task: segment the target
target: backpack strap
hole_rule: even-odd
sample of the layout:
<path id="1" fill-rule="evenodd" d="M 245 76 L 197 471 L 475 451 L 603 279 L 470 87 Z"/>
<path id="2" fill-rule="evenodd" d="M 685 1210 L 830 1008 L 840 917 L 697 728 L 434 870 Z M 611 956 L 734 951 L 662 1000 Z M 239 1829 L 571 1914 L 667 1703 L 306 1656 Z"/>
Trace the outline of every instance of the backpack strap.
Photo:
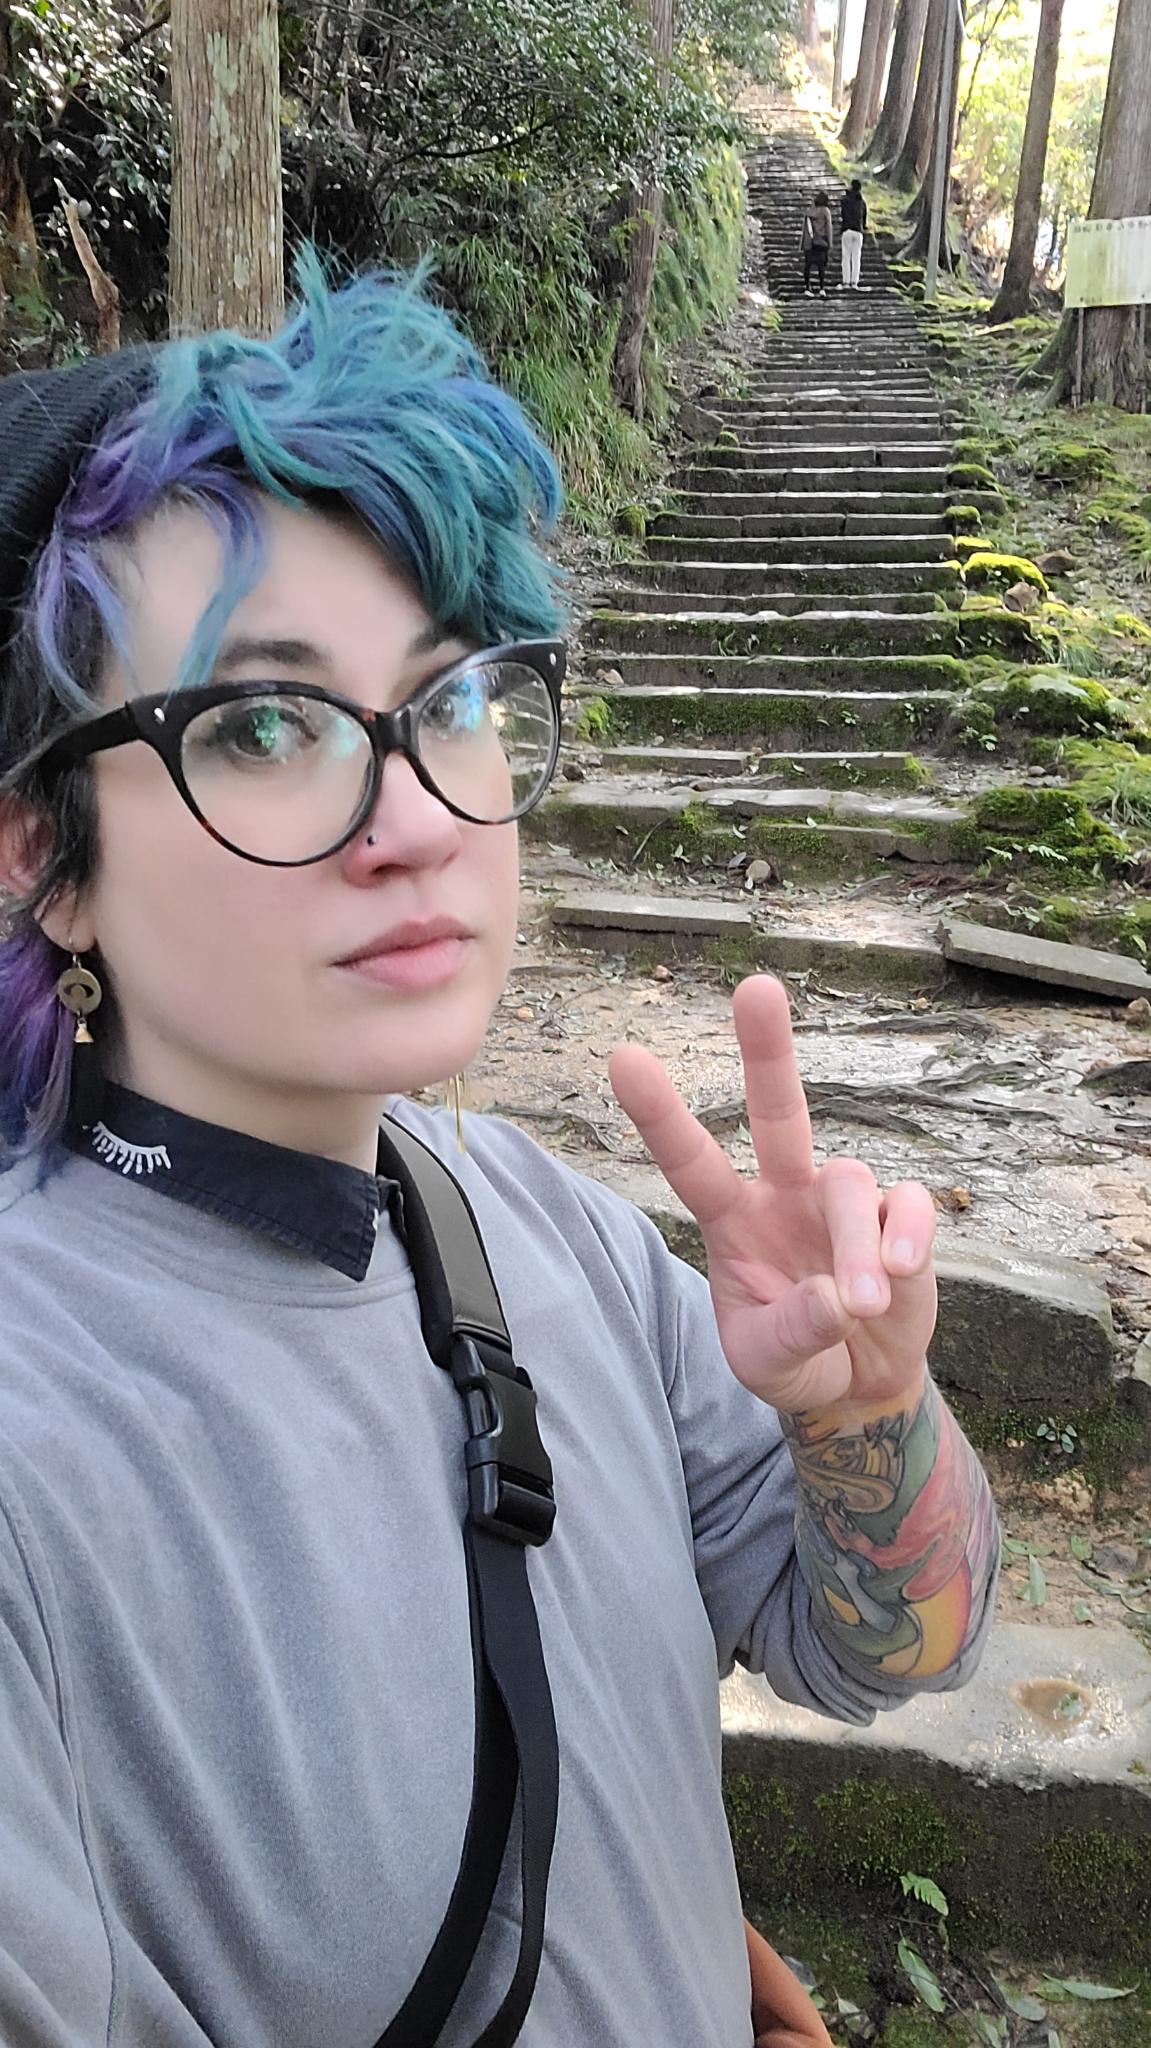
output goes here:
<path id="1" fill-rule="evenodd" d="M 522 1907 L 519 1951 L 510 1987 L 474 2048 L 511 2048 L 521 2031 L 538 1975 L 558 1804 L 559 1756 L 553 1705 L 527 1565 L 528 1550 L 549 1540 L 555 1516 L 552 1469 L 538 1429 L 535 1392 L 527 1373 L 517 1366 L 479 1227 L 463 1189 L 439 1157 L 391 1118 L 383 1119 L 376 1170 L 399 1184 L 402 1204 L 401 1230 L 412 1265 L 425 1344 L 435 1364 L 449 1373 L 463 1403 L 468 1427 L 464 1449 L 469 1505 L 463 1532 L 475 1677 L 475 1736 L 472 1798 L 459 1869 L 442 1925 L 405 2004 L 376 2043 L 376 2048 L 432 2048 L 458 2000 L 484 1931 L 503 1863 L 518 1791 L 521 1814 L 520 1870 Z"/>

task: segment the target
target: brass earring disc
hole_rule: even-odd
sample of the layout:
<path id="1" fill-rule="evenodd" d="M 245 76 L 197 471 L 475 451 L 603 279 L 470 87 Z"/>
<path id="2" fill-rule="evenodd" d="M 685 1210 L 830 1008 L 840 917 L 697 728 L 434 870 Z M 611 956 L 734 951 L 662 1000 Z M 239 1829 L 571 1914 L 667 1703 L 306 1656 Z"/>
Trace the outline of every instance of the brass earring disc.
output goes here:
<path id="1" fill-rule="evenodd" d="M 77 964 L 69 967 L 59 977 L 56 988 L 58 998 L 62 1005 L 75 1015 L 83 1017 L 89 1015 L 100 1006 L 103 992 L 99 981 L 93 972 Z"/>

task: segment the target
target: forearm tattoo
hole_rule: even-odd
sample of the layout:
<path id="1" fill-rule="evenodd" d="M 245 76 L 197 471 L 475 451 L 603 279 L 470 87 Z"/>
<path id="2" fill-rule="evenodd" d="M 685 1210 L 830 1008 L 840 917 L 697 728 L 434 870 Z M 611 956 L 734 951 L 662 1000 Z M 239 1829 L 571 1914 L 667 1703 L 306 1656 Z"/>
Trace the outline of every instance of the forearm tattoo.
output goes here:
<path id="1" fill-rule="evenodd" d="M 930 1379 L 921 1400 L 914 1409 L 882 1413 L 861 1421 L 857 1410 L 831 1410 L 781 1417 L 801 1484 L 796 1546 L 819 1629 L 846 1665 L 914 1679 L 943 1674 L 957 1663 L 978 1632 L 999 1547 L 997 1522 L 988 1484 L 978 1459 Z"/>

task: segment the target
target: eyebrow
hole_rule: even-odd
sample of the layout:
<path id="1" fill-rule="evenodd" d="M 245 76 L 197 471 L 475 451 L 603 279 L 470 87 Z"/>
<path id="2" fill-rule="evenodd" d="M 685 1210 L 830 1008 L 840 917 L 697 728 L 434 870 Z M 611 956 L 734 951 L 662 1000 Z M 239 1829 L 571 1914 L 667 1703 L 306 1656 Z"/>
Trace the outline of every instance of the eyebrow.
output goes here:
<path id="1" fill-rule="evenodd" d="M 270 662 L 278 666 L 311 668 L 331 672 L 335 666 L 331 653 L 318 645 L 302 639 L 284 638 L 238 637 L 227 642 L 221 650 L 215 665 L 217 674 L 254 661 Z M 453 637 L 431 620 L 412 640 L 405 651 L 405 658 L 413 658 L 447 643 Z"/>

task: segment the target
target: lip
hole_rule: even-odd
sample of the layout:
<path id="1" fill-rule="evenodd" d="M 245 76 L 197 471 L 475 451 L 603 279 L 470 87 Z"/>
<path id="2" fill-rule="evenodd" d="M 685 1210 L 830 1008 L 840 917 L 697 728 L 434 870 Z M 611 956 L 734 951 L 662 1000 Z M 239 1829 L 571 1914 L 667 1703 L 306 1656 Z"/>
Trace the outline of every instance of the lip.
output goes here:
<path id="1" fill-rule="evenodd" d="M 424 991 L 443 985 L 455 976 L 470 951 L 475 934 L 456 919 L 440 918 L 425 921 L 409 920 L 397 925 L 336 965 L 376 984 L 402 991 Z"/>
<path id="2" fill-rule="evenodd" d="M 444 939 L 469 939 L 475 934 L 458 920 L 446 916 L 429 920 L 408 920 L 401 922 L 336 963 L 341 966 L 356 967 L 366 962 L 398 952 L 417 950 Z"/>

